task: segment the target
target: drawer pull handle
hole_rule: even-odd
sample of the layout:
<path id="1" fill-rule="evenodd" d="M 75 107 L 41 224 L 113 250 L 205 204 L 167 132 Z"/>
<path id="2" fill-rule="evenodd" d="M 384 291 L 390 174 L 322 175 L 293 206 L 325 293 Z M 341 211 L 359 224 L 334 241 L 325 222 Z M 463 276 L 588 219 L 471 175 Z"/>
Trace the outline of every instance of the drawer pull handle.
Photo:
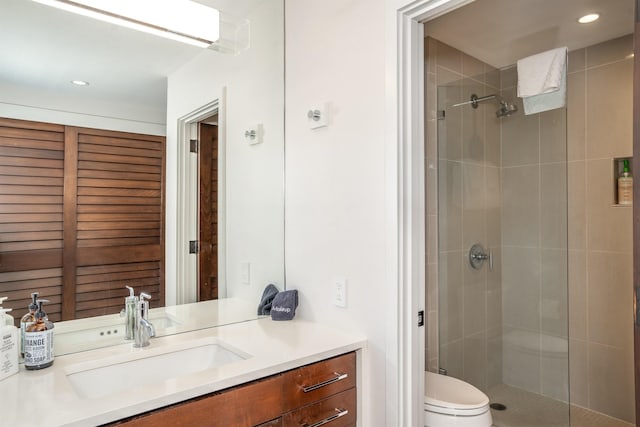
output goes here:
<path id="1" fill-rule="evenodd" d="M 329 385 L 347 378 L 349 374 L 345 373 L 341 374 L 337 372 L 334 372 L 335 377 L 334 377 L 330 379 L 314 385 L 303 387 L 304 394 L 323 387 Z"/>
<path id="2" fill-rule="evenodd" d="M 302 426 L 300 427 L 319 427 L 335 420 L 348 414 L 349 412 L 348 410 L 344 410 L 337 408 L 335 408 L 335 410 L 336 414 L 310 425 L 305 423 L 300 425 Z"/>

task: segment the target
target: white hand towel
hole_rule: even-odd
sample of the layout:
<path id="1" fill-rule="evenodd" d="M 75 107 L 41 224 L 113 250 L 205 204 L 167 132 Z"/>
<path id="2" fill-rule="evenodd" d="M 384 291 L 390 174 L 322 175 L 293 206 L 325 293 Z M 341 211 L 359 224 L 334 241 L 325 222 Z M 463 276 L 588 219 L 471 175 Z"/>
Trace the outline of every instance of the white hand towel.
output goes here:
<path id="1" fill-rule="evenodd" d="M 525 114 L 533 114 L 557 108 L 563 108 L 566 104 L 566 92 L 567 48 L 562 47 L 531 56 L 517 61 L 518 82 L 517 95 L 523 99 Z"/>

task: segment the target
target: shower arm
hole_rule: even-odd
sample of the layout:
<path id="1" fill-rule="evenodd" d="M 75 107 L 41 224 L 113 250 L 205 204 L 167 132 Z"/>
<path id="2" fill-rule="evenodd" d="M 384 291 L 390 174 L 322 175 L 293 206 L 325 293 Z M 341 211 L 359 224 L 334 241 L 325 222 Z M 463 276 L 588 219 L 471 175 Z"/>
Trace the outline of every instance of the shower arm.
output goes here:
<path id="1" fill-rule="evenodd" d="M 495 99 L 499 102 L 503 100 L 499 96 L 495 95 L 489 95 L 481 97 L 479 97 L 475 94 L 472 94 L 469 101 L 467 101 L 460 103 L 452 105 L 452 107 L 456 107 L 471 104 L 473 108 L 477 108 L 478 107 L 478 103 L 481 102 Z"/>

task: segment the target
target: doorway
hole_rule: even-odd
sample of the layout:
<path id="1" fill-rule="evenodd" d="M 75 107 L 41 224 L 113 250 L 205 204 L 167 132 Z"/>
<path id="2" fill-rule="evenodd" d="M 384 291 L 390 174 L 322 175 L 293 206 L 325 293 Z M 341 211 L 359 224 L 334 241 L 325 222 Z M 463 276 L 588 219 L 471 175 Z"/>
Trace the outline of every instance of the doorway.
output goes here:
<path id="1" fill-rule="evenodd" d="M 218 187 L 219 181 L 218 168 L 218 114 L 212 117 L 204 120 L 198 124 L 199 143 L 198 152 L 199 194 L 199 231 L 198 254 L 198 301 L 218 299 Z"/>

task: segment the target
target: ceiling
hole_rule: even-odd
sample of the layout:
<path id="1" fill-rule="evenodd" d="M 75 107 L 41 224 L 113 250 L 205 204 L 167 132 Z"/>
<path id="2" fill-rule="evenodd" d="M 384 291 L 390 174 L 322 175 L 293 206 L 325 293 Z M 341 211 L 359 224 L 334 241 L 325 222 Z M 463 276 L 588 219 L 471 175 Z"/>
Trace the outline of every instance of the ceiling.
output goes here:
<path id="1" fill-rule="evenodd" d="M 33 88 L 62 96 L 85 96 L 101 102 L 123 105 L 134 103 L 166 106 L 166 77 L 194 57 L 204 51 L 200 48 L 110 24 L 78 15 L 28 0 L 0 0 L 0 84 Z M 197 0 L 220 10 L 223 16 L 243 18 L 262 0 Z M 72 85 L 70 80 L 86 80 L 91 84 L 85 88 Z"/>
<path id="2" fill-rule="evenodd" d="M 632 33 L 634 26 L 634 0 L 477 0 L 472 3 L 427 23 L 425 27 L 425 33 L 497 68 L 502 68 L 515 64 L 518 59 L 557 47 L 566 46 L 571 50 L 577 49 Z M 597 12 L 601 15 L 600 19 L 590 24 L 579 24 L 576 19 L 590 12 Z"/>

